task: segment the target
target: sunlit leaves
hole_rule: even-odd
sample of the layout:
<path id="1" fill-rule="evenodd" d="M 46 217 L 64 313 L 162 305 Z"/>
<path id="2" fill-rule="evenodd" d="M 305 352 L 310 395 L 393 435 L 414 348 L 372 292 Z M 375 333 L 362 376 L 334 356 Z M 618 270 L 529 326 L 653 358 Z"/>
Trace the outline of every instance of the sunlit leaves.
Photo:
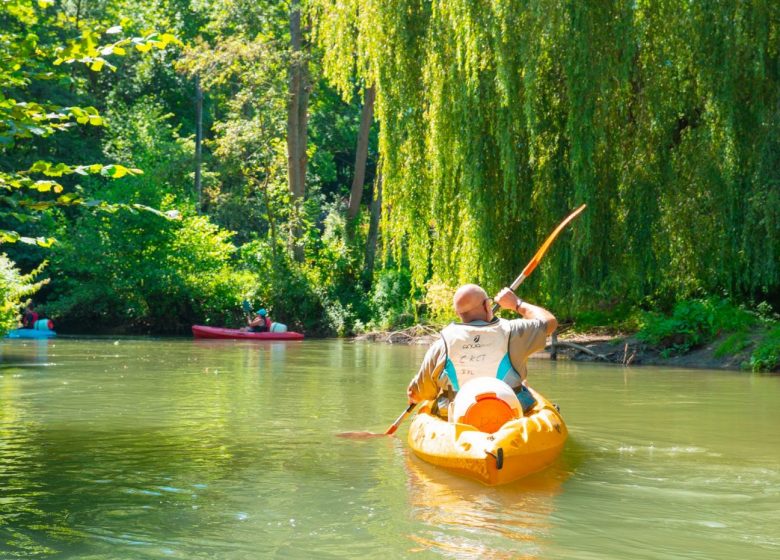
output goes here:
<path id="1" fill-rule="evenodd" d="M 5 243 L 15 243 L 17 242 L 47 248 L 52 246 L 55 242 L 54 238 L 38 237 L 33 237 L 23 236 L 14 231 L 6 230 L 0 230 L 0 244 Z"/>
<path id="2" fill-rule="evenodd" d="M 94 106 L 61 106 L 53 103 L 17 99 L 35 80 L 68 79 L 68 71 L 59 65 L 79 63 L 96 72 L 104 68 L 117 69 L 110 59 L 125 55 L 131 50 L 143 53 L 181 44 L 176 37 L 168 33 L 148 32 L 139 37 L 116 38 L 123 33 L 123 25 L 115 25 L 102 32 L 95 26 L 73 21 L 63 13 L 47 14 L 46 9 L 51 3 L 47 1 L 35 3 L 28 0 L 14 0 L 1 3 L 0 10 L 7 19 L 16 19 L 19 25 L 0 30 L 0 150 L 10 151 L 18 142 L 47 137 L 75 126 L 103 126 L 103 118 Z M 31 221 L 24 218 L 45 212 L 55 207 L 81 205 L 113 212 L 120 208 L 135 211 L 146 208 L 136 205 L 109 204 L 99 200 L 85 200 L 77 187 L 67 193 L 61 177 L 96 175 L 114 179 L 142 174 L 141 170 L 118 164 L 87 164 L 72 165 L 61 162 L 37 161 L 24 171 L 0 171 L 0 217 L 12 219 L 20 223 Z M 67 28 L 77 31 L 79 36 L 56 50 L 56 58 L 50 59 L 50 53 L 38 46 L 39 38 L 33 31 L 21 34 L 18 29 L 42 22 L 54 28 Z M 13 230 L 4 230 L 0 238 L 0 243 L 19 242 L 47 245 L 49 240 L 22 236 Z M 16 88 L 12 97 L 5 88 Z"/>
<path id="3" fill-rule="evenodd" d="M 101 71 L 104 66 L 115 72 L 116 67 L 104 57 L 114 55 L 121 56 L 127 54 L 127 48 L 133 48 L 139 52 L 145 53 L 155 49 L 159 50 L 164 49 L 170 45 L 181 45 L 180 41 L 172 34 L 152 32 L 142 37 L 128 37 L 112 43 L 100 44 L 100 34 L 90 30 L 84 30 L 80 39 L 69 42 L 66 46 L 57 49 L 57 58 L 53 61 L 53 65 L 80 63 L 87 65 L 92 71 Z M 109 36 L 122 33 L 122 26 L 112 26 L 104 33 Z"/>
<path id="4" fill-rule="evenodd" d="M 346 96 L 355 81 L 375 77 L 385 191 L 385 236 L 400 258 L 408 258 L 418 287 L 430 276 L 449 284 L 478 280 L 496 289 L 514 277 L 549 229 L 574 206 L 587 201 L 589 212 L 559 243 L 526 288 L 562 306 L 589 305 L 617 295 L 639 301 L 653 293 L 665 298 L 686 295 L 695 290 L 725 291 L 746 297 L 780 287 L 780 236 L 766 234 L 756 217 L 780 213 L 772 185 L 779 181 L 774 131 L 780 111 L 780 80 L 776 67 L 780 17 L 778 2 L 707 3 L 672 0 L 625 2 L 565 2 L 561 0 L 441 0 L 353 1 L 314 0 L 317 36 L 325 49 L 325 71 Z"/>

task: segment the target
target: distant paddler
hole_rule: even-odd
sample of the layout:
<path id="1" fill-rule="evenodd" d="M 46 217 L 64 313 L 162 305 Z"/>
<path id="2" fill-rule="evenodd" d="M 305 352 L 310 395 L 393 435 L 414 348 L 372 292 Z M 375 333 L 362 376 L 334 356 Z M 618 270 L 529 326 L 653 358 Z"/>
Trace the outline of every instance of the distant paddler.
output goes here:
<path id="1" fill-rule="evenodd" d="M 252 307 L 248 300 L 244 300 L 242 304 L 246 317 L 247 325 L 239 330 L 247 332 L 253 332 L 260 333 L 267 332 L 282 333 L 287 332 L 287 325 L 285 324 L 272 321 L 268 312 L 265 308 L 259 308 L 252 314 Z"/>

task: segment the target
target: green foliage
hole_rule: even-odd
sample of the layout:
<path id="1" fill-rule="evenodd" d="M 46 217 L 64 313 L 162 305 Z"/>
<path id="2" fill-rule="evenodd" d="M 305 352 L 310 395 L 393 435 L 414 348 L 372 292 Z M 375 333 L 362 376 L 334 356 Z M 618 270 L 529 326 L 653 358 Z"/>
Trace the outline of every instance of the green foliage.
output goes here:
<path id="1" fill-rule="evenodd" d="M 231 324 L 236 321 L 241 297 L 255 282 L 252 273 L 237 271 L 232 262 L 235 249 L 229 240 L 230 234 L 201 217 L 185 217 L 181 222 L 146 213 L 90 214 L 77 212 L 59 215 L 61 242 L 52 255 L 51 269 L 58 279 L 49 292 L 49 309 L 58 315 L 60 325 L 65 329 L 131 331 L 186 332 L 191 323 Z M 108 189 L 86 183 L 84 189 L 100 188 L 103 199 L 111 203 L 120 202 L 128 208 L 154 206 L 167 210 L 166 215 L 175 216 L 191 213 L 191 190 L 179 183 L 191 173 L 192 145 L 188 139 L 181 138 L 159 102 L 141 97 L 130 106 L 118 101 L 105 113 L 111 126 L 104 137 L 103 149 L 107 157 L 129 161 L 147 170 L 143 175 L 135 175 Z M 135 115 L 133 119 L 125 118 L 128 113 Z"/>
<path id="2" fill-rule="evenodd" d="M 772 0 L 720 3 L 642 0 L 635 2 L 565 2 L 561 0 L 498 0 L 493 2 L 400 0 L 367 5 L 357 1 L 315 0 L 312 5 L 325 73 L 347 99 L 356 83 L 375 84 L 385 190 L 384 241 L 397 257 L 407 254 L 414 287 L 421 287 L 434 276 L 453 286 L 469 279 L 492 286 L 514 277 L 550 230 L 572 207 L 588 202 L 588 210 L 554 246 L 525 290 L 529 299 L 583 311 L 604 289 L 636 306 L 649 296 L 673 300 L 726 293 L 740 301 L 780 297 L 780 164 L 780 75 L 777 71 L 780 4 Z"/>
<path id="3" fill-rule="evenodd" d="M 409 270 L 405 268 L 398 269 L 389 268 L 380 272 L 375 279 L 374 286 L 371 296 L 371 304 L 373 309 L 374 325 L 380 329 L 389 330 L 395 330 L 413 325 L 414 319 L 414 308 L 409 295 L 411 291 L 411 276 Z"/>
<path id="4" fill-rule="evenodd" d="M 360 279 L 360 258 L 353 245 L 348 242 L 345 210 L 341 204 L 318 202 L 309 209 L 324 212 L 318 224 L 310 215 L 302 221 L 308 225 L 305 233 L 306 247 L 306 258 L 303 263 L 296 262 L 287 246 L 260 241 L 251 242 L 242 247 L 241 260 L 248 269 L 256 272 L 261 280 L 254 297 L 270 310 L 274 319 L 314 335 L 349 335 L 361 329 L 368 321 L 372 311 Z M 318 199 L 316 190 L 310 202 Z"/>
<path id="5" fill-rule="evenodd" d="M 639 339 L 661 349 L 665 349 L 672 353 L 684 353 L 711 341 L 722 332 L 742 332 L 756 324 L 756 316 L 742 308 L 736 307 L 726 300 L 716 299 L 699 299 L 681 301 L 675 305 L 671 316 L 653 312 L 644 314 L 641 321 L 641 327 L 637 335 Z"/>
<path id="6" fill-rule="evenodd" d="M 426 317 L 428 321 L 435 323 L 443 324 L 449 322 L 453 319 L 453 297 L 457 287 L 449 286 L 443 283 L 432 280 L 426 284 L 426 289 L 424 298 Z"/>
<path id="7" fill-rule="evenodd" d="M 744 331 L 739 331 L 729 335 L 724 341 L 719 344 L 714 353 L 715 356 L 721 358 L 726 356 L 735 355 L 740 353 L 749 347 L 752 343 L 748 332 Z"/>
<path id="8" fill-rule="evenodd" d="M 305 332 L 322 334 L 328 332 L 323 303 L 313 284 L 307 276 L 305 267 L 292 259 L 290 254 L 281 247 L 275 248 L 264 242 L 256 241 L 245 244 L 241 248 L 240 262 L 257 276 L 256 284 L 247 297 L 255 308 L 263 306 L 268 310 L 272 320 L 287 324 L 290 330 L 301 330 Z"/>
<path id="9" fill-rule="evenodd" d="M 143 174 L 135 174 L 122 181 L 108 186 L 98 185 L 93 186 L 106 201 L 141 205 L 145 207 L 160 207 L 164 202 L 169 206 L 191 205 L 192 192 L 188 180 L 192 169 L 193 146 L 191 140 L 180 136 L 178 127 L 173 124 L 173 115 L 167 113 L 160 102 L 151 97 L 142 97 L 128 105 L 120 101 L 113 101 L 106 113 L 107 128 L 102 141 L 103 152 L 107 158 L 128 162 L 144 170 Z M 134 115 L 132 119 L 127 119 L 128 114 Z"/>
<path id="10" fill-rule="evenodd" d="M 576 332 L 608 331 L 615 332 L 633 332 L 638 331 L 642 313 L 627 300 L 615 297 L 611 298 L 595 298 L 590 307 L 576 312 L 572 329 Z"/>
<path id="11" fill-rule="evenodd" d="M 776 324 L 766 335 L 757 346 L 750 357 L 749 364 L 751 371 L 758 372 L 764 371 L 768 372 L 780 370 L 780 325 Z"/>
<path id="12" fill-rule="evenodd" d="M 109 57 L 126 55 L 128 47 L 141 52 L 164 48 L 179 42 L 173 35 L 152 33 L 139 37 L 116 38 L 122 33 L 122 26 L 111 26 L 103 32 L 97 32 L 98 25 L 71 28 L 70 18 L 58 18 L 49 8 L 51 3 L 16 0 L 0 4 L 0 62 L 0 156 L 32 139 L 44 139 L 78 125 L 102 126 L 104 120 L 94 106 L 63 106 L 48 100 L 32 100 L 26 98 L 40 83 L 72 80 L 72 76 L 61 65 L 83 65 L 93 72 L 99 72 L 105 67 L 116 70 Z M 71 165 L 60 162 L 38 161 L 28 168 L 0 172 L 0 218 L 5 226 L 0 231 L 0 243 L 24 242 L 29 244 L 50 245 L 51 239 L 21 235 L 16 229 L 5 229 L 8 222 L 23 223 L 34 221 L 36 215 L 57 206 L 106 206 L 103 201 L 86 199 L 78 191 L 64 192 L 65 186 L 54 178 L 74 174 L 78 175 L 97 174 L 112 178 L 141 172 L 118 164 L 104 165 L 99 164 Z M 77 30 L 78 37 L 59 45 L 52 41 L 52 32 L 67 32 Z M 37 179 L 35 175 L 43 175 L 44 179 Z"/>
<path id="13" fill-rule="evenodd" d="M 58 279 L 48 295 L 48 310 L 64 330 L 75 328 L 91 331 L 185 333 L 193 323 L 224 325 L 234 322 L 244 295 L 256 284 L 255 276 L 249 272 L 236 270 L 231 261 L 235 248 L 229 241 L 230 235 L 202 217 L 188 217 L 178 221 L 163 221 L 143 213 L 134 215 L 116 214 L 110 218 L 85 214 L 52 250 L 51 269 Z"/>
<path id="14" fill-rule="evenodd" d="M 48 279 L 36 281 L 36 277 L 40 274 L 42 267 L 29 274 L 22 274 L 5 254 L 0 254 L 0 337 L 2 337 L 10 330 L 17 327 L 20 316 L 19 308 L 26 298 L 34 293 L 47 283 Z"/>

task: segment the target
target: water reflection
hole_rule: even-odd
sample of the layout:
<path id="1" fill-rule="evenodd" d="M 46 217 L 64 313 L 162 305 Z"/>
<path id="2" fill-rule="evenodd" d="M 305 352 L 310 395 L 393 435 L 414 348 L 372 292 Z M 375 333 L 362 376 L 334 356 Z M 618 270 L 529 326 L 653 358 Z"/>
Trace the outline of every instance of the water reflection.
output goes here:
<path id="1" fill-rule="evenodd" d="M 11 368 L 24 367 L 50 366 L 55 364 L 50 362 L 51 349 L 56 347 L 57 341 L 50 339 L 0 339 L 0 372 Z"/>
<path id="2" fill-rule="evenodd" d="M 543 558 L 544 541 L 549 535 L 556 497 L 563 491 L 563 484 L 573 471 L 561 459 L 546 470 L 505 486 L 487 487 L 476 482 L 457 476 L 425 463 L 408 451 L 405 466 L 408 473 L 407 488 L 413 515 L 420 527 L 408 537 L 419 545 L 414 551 L 433 550 L 453 558 Z"/>

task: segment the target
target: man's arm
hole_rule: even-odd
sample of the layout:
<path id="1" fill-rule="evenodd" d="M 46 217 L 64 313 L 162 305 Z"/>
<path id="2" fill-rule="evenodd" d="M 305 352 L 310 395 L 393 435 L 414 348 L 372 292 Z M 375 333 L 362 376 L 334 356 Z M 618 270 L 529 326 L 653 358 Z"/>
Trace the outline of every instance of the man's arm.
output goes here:
<path id="1" fill-rule="evenodd" d="M 438 379 L 444 367 L 444 350 L 442 341 L 438 340 L 428 350 L 417 374 L 411 381 L 407 389 L 408 400 L 410 404 L 417 403 L 426 400 L 431 400 L 437 397 L 440 391 Z"/>
<path id="2" fill-rule="evenodd" d="M 524 301 L 515 295 L 513 291 L 509 288 L 505 288 L 500 291 L 494 300 L 504 309 L 513 310 L 522 316 L 526 319 L 537 319 L 543 321 L 546 327 L 546 335 L 551 335 L 557 327 L 557 319 L 550 312 L 543 308 Z"/>

